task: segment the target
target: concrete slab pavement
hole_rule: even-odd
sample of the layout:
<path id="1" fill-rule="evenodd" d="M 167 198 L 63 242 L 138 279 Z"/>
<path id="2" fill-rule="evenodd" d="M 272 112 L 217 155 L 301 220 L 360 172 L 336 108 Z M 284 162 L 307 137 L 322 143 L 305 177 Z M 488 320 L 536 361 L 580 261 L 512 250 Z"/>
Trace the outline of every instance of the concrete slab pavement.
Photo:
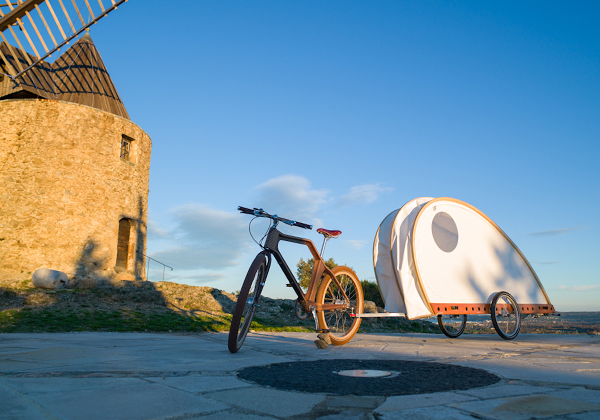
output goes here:
<path id="1" fill-rule="evenodd" d="M 511 419 L 547 418 L 574 419 L 600 418 L 600 337 L 584 335 L 521 335 L 514 341 L 505 341 L 494 335 L 468 335 L 452 340 L 442 335 L 422 334 L 358 334 L 348 345 L 318 350 L 313 343 L 316 333 L 254 333 L 249 335 L 243 348 L 235 355 L 227 351 L 227 334 L 76 333 L 0 334 L 0 419 L 288 419 L 293 420 L 324 419 L 464 419 L 468 418 Z M 408 360 L 437 362 L 480 368 L 499 375 L 503 380 L 491 386 L 460 391 L 385 397 L 345 396 L 311 393 L 311 383 L 306 383 L 306 392 L 292 392 L 263 387 L 237 379 L 236 372 L 244 367 L 274 363 L 316 360 L 321 359 Z"/>

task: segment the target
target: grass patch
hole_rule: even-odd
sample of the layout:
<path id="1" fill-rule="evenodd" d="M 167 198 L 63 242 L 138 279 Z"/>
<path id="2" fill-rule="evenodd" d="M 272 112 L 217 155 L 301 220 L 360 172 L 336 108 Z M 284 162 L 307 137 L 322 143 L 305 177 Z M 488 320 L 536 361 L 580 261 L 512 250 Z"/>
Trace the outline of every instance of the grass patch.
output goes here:
<path id="1" fill-rule="evenodd" d="M 0 313 L 0 332 L 7 333 L 71 332 L 86 331 L 140 332 L 209 332 L 228 331 L 231 323 L 231 314 L 225 314 L 221 316 L 203 316 L 180 314 L 175 312 L 155 313 L 146 314 L 140 311 L 124 310 L 105 311 L 101 310 L 87 309 L 75 311 L 66 309 L 60 310 L 52 308 L 36 309 L 24 308 L 19 310 L 7 310 Z M 282 322 L 275 322 L 255 317 L 250 328 L 255 331 L 282 332 L 312 332 L 313 329 L 305 326 L 287 325 Z"/>
<path id="2" fill-rule="evenodd" d="M 143 331 L 154 332 L 183 331 L 188 332 L 225 331 L 229 329 L 231 316 L 227 314 L 219 317 L 184 315 L 175 312 L 153 313 L 147 314 L 140 311 L 124 310 L 117 310 L 109 311 L 89 309 L 76 311 L 65 309 L 60 310 L 49 308 L 35 309 L 25 308 L 20 310 L 7 310 L 0 313 L 0 332 L 62 332 L 85 331 L 102 331 L 125 332 Z"/>
<path id="3" fill-rule="evenodd" d="M 314 323 L 311 318 L 312 324 L 304 322 L 300 325 L 290 325 L 290 323 L 275 319 L 265 319 L 255 316 L 253 319 L 250 327 L 252 331 L 280 332 L 314 332 Z M 307 325 L 301 325 L 303 324 L 309 324 Z"/>

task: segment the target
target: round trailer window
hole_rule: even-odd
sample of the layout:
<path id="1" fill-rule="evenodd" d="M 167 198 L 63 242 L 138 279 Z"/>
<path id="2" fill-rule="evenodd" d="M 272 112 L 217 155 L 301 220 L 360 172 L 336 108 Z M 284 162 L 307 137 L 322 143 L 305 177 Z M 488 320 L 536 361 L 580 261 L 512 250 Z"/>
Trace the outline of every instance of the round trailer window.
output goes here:
<path id="1" fill-rule="evenodd" d="M 453 219 L 448 213 L 442 212 L 436 214 L 432 222 L 432 235 L 437 246 L 444 252 L 451 252 L 456 248 L 458 241 L 458 233 L 456 224 Z"/>

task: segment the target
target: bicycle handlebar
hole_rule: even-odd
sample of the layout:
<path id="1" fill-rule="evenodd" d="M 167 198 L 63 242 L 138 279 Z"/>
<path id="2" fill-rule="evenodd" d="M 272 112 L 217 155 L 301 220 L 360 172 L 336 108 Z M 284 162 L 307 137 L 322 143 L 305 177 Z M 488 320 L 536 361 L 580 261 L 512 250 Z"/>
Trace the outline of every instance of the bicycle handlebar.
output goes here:
<path id="1" fill-rule="evenodd" d="M 262 209 L 256 209 L 258 208 L 251 209 L 239 206 L 238 205 L 238 209 L 241 213 L 253 215 L 259 217 L 264 217 L 272 219 L 272 220 L 282 222 L 291 226 L 296 226 L 302 228 L 312 230 L 312 225 L 307 224 L 287 219 L 279 217 L 276 215 L 271 215 L 267 213 Z"/>

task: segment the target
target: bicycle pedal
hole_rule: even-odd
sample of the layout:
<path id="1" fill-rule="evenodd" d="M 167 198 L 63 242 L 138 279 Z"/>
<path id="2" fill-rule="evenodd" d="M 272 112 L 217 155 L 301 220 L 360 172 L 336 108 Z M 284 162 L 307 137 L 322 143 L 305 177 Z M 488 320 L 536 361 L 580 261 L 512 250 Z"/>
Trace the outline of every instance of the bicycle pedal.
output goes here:
<path id="1" fill-rule="evenodd" d="M 316 329 L 316 332 L 319 333 L 328 333 L 331 331 L 328 329 Z"/>

